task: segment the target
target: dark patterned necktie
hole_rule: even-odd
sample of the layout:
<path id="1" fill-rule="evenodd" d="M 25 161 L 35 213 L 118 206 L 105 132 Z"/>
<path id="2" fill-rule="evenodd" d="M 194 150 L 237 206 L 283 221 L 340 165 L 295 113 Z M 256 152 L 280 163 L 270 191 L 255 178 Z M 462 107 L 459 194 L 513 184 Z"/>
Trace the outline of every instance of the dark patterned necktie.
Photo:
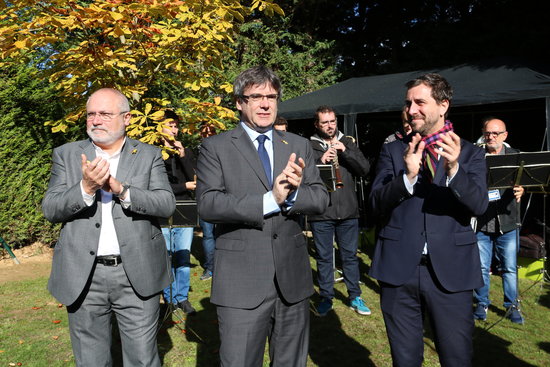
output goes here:
<path id="1" fill-rule="evenodd" d="M 423 167 L 424 175 L 428 180 L 428 182 L 432 182 L 435 175 L 436 169 L 438 162 L 438 158 L 437 145 L 434 143 L 426 146 L 424 150 L 424 156 Z"/>
<path id="2" fill-rule="evenodd" d="M 268 153 L 267 152 L 264 145 L 265 140 L 269 138 L 265 135 L 260 135 L 257 137 L 258 143 L 258 153 L 268 180 L 269 186 L 271 188 L 273 184 L 272 181 L 272 173 L 271 166 Z"/>

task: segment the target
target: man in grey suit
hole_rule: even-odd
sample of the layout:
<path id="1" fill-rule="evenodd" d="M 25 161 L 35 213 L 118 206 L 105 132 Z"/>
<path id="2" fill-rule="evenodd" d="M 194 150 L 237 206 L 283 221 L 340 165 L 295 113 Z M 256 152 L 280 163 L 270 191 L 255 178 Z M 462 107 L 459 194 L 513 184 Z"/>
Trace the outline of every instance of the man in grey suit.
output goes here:
<path id="1" fill-rule="evenodd" d="M 262 365 L 266 337 L 270 342 L 269 352 L 272 366 L 306 366 L 309 332 L 309 297 L 313 292 L 312 277 L 305 237 L 299 223 L 300 214 L 321 214 L 328 204 L 328 194 L 316 168 L 311 147 L 307 140 L 296 135 L 271 129 L 277 114 L 277 104 L 281 94 L 280 80 L 270 69 L 260 66 L 243 71 L 235 80 L 234 87 L 237 108 L 242 120 L 236 129 L 205 139 L 200 150 L 197 174 L 197 197 L 200 217 L 216 225 L 216 248 L 211 300 L 217 307 L 221 343 L 220 352 L 221 366 L 245 367 Z"/>
<path id="2" fill-rule="evenodd" d="M 87 103 L 87 133 L 91 139 L 66 144 L 54 150 L 50 182 L 42 204 L 43 213 L 48 220 L 63 224 L 55 250 L 48 288 L 54 297 L 67 306 L 71 339 L 76 366 L 111 366 L 111 315 L 116 316 L 121 336 L 124 366 L 160 366 L 156 340 L 156 333 L 159 311 L 159 292 L 169 284 L 168 259 L 163 236 L 156 217 L 169 217 L 175 209 L 175 199 L 169 184 L 160 149 L 125 137 L 125 129 L 131 118 L 128 100 L 118 90 L 105 88 L 92 93 Z"/>

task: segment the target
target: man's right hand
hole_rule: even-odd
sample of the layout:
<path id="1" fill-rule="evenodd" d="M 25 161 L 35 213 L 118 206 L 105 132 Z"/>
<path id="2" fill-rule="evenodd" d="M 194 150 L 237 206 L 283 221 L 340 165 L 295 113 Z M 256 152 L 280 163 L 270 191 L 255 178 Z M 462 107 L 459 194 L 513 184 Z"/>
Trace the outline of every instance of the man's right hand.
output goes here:
<path id="1" fill-rule="evenodd" d="M 406 170 L 406 175 L 410 183 L 414 182 L 414 180 L 418 174 L 420 170 L 422 163 L 422 153 L 426 144 L 421 140 L 420 134 L 416 133 L 411 139 L 405 152 L 404 159 Z"/>
<path id="2" fill-rule="evenodd" d="M 82 168 L 82 182 L 83 188 L 86 193 L 90 195 L 94 195 L 97 190 L 103 187 L 108 180 L 110 176 L 109 164 L 105 159 L 104 161 L 101 157 L 97 157 L 91 162 L 88 161 L 86 155 L 82 154 L 81 156 Z"/>
<path id="3" fill-rule="evenodd" d="M 323 155 L 321 158 L 321 162 L 324 164 L 327 164 L 331 162 L 335 159 L 337 152 L 336 148 L 335 148 L 331 146 L 328 149 Z"/>

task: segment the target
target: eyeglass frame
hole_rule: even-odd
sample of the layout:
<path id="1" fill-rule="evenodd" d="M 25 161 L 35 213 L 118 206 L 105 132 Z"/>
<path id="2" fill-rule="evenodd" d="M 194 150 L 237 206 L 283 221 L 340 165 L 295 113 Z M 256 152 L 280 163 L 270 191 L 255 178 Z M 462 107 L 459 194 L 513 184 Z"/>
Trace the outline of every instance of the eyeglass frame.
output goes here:
<path id="1" fill-rule="evenodd" d="M 129 111 L 125 111 L 117 113 L 101 112 L 94 112 L 86 113 L 85 117 L 87 121 L 93 121 L 97 115 L 98 117 L 99 115 L 99 119 L 103 121 L 111 121 L 114 117 L 122 114 L 129 113 Z"/>
<path id="2" fill-rule="evenodd" d="M 280 96 L 280 94 L 279 93 L 275 94 L 267 94 L 269 95 L 254 93 L 253 94 L 247 95 L 241 95 L 238 97 L 246 102 L 250 101 L 255 103 L 260 102 L 265 98 L 266 98 L 268 102 L 273 103 L 277 102 Z"/>
<path id="3" fill-rule="evenodd" d="M 337 125 L 338 121 L 338 120 L 336 117 L 334 120 L 320 121 L 318 121 L 318 124 L 324 126 L 329 125 L 327 124 Z"/>
<path id="4" fill-rule="evenodd" d="M 506 131 L 506 129 L 505 131 L 491 132 L 483 132 L 483 134 L 482 134 L 484 138 L 490 138 L 491 136 L 498 137 L 503 134 L 508 132 Z"/>

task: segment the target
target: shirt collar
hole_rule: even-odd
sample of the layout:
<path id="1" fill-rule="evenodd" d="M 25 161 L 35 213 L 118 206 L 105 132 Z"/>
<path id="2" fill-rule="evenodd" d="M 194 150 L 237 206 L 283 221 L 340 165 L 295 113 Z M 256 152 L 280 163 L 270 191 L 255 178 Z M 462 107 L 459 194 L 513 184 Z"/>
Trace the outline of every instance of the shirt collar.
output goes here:
<path id="1" fill-rule="evenodd" d="M 263 133 L 260 133 L 254 130 L 249 127 L 242 121 L 240 123 L 241 125 L 252 141 L 255 141 L 259 135 L 263 135 L 267 136 L 268 139 L 272 141 L 273 131 L 272 127 L 267 131 Z"/>

